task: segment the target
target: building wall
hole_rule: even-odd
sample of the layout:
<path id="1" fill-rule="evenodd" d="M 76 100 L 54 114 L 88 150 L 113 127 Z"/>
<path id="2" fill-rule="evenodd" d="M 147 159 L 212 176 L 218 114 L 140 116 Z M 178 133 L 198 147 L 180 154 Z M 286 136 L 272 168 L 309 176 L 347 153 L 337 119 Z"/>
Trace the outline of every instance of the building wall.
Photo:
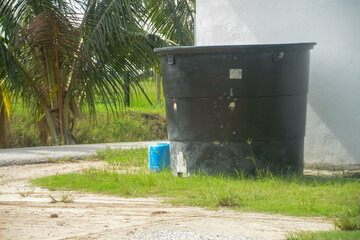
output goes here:
<path id="1" fill-rule="evenodd" d="M 196 33 L 196 45 L 214 45 L 268 43 L 317 42 L 317 44 L 311 52 L 311 64 L 308 102 L 307 125 L 305 144 L 305 164 L 309 167 L 341 168 L 345 165 L 347 168 L 360 166 L 360 16 L 360 0 L 354 0 L 224 0 L 197 0 Z"/>

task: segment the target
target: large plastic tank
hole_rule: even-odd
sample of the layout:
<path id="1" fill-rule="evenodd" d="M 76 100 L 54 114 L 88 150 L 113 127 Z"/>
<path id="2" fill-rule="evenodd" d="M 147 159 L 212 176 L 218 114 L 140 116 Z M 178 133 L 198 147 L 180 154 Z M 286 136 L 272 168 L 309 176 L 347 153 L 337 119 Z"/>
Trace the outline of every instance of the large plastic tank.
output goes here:
<path id="1" fill-rule="evenodd" d="M 278 172 L 289 171 L 301 171 L 303 167 L 303 148 L 305 132 L 306 112 L 309 72 L 310 51 L 316 43 L 298 43 L 292 44 L 185 47 L 160 48 L 155 50 L 161 57 L 164 96 L 166 101 L 166 106 L 168 137 L 170 141 L 171 164 L 173 173 L 177 175 L 187 175 L 198 170 L 210 173 L 217 172 L 249 171 L 260 170 L 267 168 Z"/>

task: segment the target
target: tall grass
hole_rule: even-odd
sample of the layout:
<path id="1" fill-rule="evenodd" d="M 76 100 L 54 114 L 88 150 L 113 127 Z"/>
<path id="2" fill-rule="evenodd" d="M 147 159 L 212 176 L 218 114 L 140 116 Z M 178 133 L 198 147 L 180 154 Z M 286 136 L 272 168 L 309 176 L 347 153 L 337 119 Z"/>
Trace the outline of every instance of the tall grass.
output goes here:
<path id="1" fill-rule="evenodd" d="M 39 134 L 36 125 L 37 118 L 31 113 L 31 109 L 27 108 L 23 105 L 22 101 L 17 103 L 12 105 L 12 118 L 9 123 L 9 127 L 7 136 L 7 140 L 10 147 L 31 147 L 40 145 Z"/>
<path id="2" fill-rule="evenodd" d="M 97 114 L 97 120 L 95 121 L 89 118 L 89 116 L 85 116 L 82 121 L 78 122 L 76 134 L 76 141 L 83 144 L 88 143 L 120 142 L 158 140 L 166 139 L 166 123 L 165 116 L 160 113 L 146 113 L 130 111 L 121 113 L 117 116 L 109 115 L 102 112 Z"/>
<path id="3" fill-rule="evenodd" d="M 97 115 L 95 119 L 90 118 L 88 111 L 84 108 L 81 113 L 82 118 L 77 123 L 75 136 L 77 144 L 112 142 L 135 141 L 155 140 L 166 139 L 167 135 L 166 130 L 166 119 L 165 114 L 164 99 L 162 95 L 160 107 L 157 104 L 157 97 L 156 82 L 152 80 L 142 82 L 142 86 L 153 105 L 152 107 L 141 91 L 131 93 L 131 104 L 129 108 L 123 107 L 113 114 L 105 105 L 100 102 L 96 104 Z M 36 125 L 37 119 L 30 110 L 21 101 L 12 105 L 13 116 L 9 126 L 9 130 L 8 137 L 9 147 L 28 147 L 40 145 L 39 136 L 39 132 Z"/>

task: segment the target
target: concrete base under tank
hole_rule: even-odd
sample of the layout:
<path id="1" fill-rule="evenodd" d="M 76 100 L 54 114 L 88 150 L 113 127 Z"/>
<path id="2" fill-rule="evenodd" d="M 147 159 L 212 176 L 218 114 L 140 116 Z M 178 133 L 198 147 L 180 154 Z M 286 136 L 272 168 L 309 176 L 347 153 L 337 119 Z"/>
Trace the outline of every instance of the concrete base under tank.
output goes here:
<path id="1" fill-rule="evenodd" d="M 170 152 L 172 173 L 177 176 L 188 176 L 193 173 L 198 172 L 205 172 L 210 174 L 215 173 L 233 173 L 237 171 L 242 172 L 247 172 L 251 173 L 257 170 L 268 169 L 272 171 L 280 173 L 289 171 L 298 172 L 303 170 L 303 156 L 304 138 L 296 138 L 298 139 L 283 140 L 261 141 L 227 142 L 208 142 L 186 141 L 170 141 Z"/>

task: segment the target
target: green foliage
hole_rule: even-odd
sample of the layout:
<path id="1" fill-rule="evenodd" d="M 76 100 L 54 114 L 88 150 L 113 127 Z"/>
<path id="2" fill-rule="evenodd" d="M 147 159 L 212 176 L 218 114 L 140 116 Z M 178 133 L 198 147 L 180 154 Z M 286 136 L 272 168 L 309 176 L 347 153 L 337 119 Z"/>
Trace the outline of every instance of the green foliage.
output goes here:
<path id="1" fill-rule="evenodd" d="M 145 149 L 118 153 L 120 161 L 125 164 L 119 164 L 119 168 L 111 167 L 99 170 L 95 169 L 87 170 L 80 174 L 74 174 L 58 175 L 34 180 L 35 184 L 52 189 L 86 191 L 128 197 L 166 197 L 172 204 L 198 206 L 210 208 L 229 207 L 236 210 L 275 213 L 297 216 L 320 216 L 335 218 L 359 203 L 360 195 L 360 181 L 356 179 L 330 178 L 308 178 L 297 174 L 279 175 L 268 175 L 261 178 L 255 175 L 244 176 L 240 174 L 232 176 L 219 174 L 215 175 L 194 174 L 187 178 L 175 178 L 170 171 L 149 174 L 147 166 L 147 153 Z M 112 162 L 113 156 L 108 153 L 98 155 Z M 136 167 L 140 169 L 134 172 L 126 170 Z M 135 162 L 134 157 L 140 159 Z"/>
<path id="2" fill-rule="evenodd" d="M 19 104 L 13 105 L 13 112 L 11 121 L 9 123 L 9 127 L 7 137 L 9 147 L 31 147 L 40 145 L 39 136 L 39 131 L 37 130 L 34 117 L 29 109 L 24 108 L 22 104 L 18 103 Z"/>
<path id="3" fill-rule="evenodd" d="M 227 192 L 216 193 L 214 194 L 209 194 L 209 197 L 214 199 L 215 206 L 220 207 L 241 207 L 242 205 L 242 200 L 240 194 L 233 193 L 235 192 L 228 189 Z"/>
<path id="4" fill-rule="evenodd" d="M 162 106 L 151 106 L 144 95 L 140 95 L 135 92 L 132 92 L 131 97 L 131 105 L 127 110 L 114 115 L 108 114 L 105 104 L 97 103 L 97 116 L 96 121 L 92 120 L 91 117 L 84 112 L 82 120 L 78 122 L 77 129 L 75 136 L 77 143 L 91 143 L 141 141 L 167 139 L 165 109 L 163 96 L 162 98 Z M 142 82 L 147 95 L 153 104 L 156 103 L 156 95 L 157 91 L 155 82 L 150 80 Z"/>
<path id="5" fill-rule="evenodd" d="M 360 231 L 345 232 L 337 231 L 329 231 L 327 232 L 306 232 L 295 234 L 293 234 L 286 239 L 288 240 L 351 240 L 360 239 Z"/>
<path id="6" fill-rule="evenodd" d="M 99 99 L 108 108 L 115 112 L 120 109 L 129 92 L 141 89 L 138 82 L 153 71 L 159 72 L 159 57 L 153 52 L 154 48 L 172 45 L 193 43 L 193 37 L 195 1 L 168 0 L 164 1 L 137 1 L 119 0 L 115 1 L 99 0 L 95 1 L 85 0 L 76 1 L 75 6 L 71 0 L 61 0 L 55 1 L 7 0 L 0 3 L 0 79 L 4 79 L 0 91 L 11 94 L 15 102 L 20 99 L 33 109 L 32 113 L 41 123 L 41 140 L 43 144 L 70 144 L 75 143 L 73 136 L 79 114 L 79 108 L 85 106 L 93 117 L 96 111 L 96 103 Z"/>
<path id="7" fill-rule="evenodd" d="M 75 134 L 76 143 L 80 144 L 97 143 L 125 142 L 132 141 L 145 141 L 166 139 L 166 120 L 163 113 L 150 112 L 146 113 L 134 111 L 129 111 L 118 114 L 120 115 L 110 115 L 104 112 L 97 113 L 97 121 L 93 120 L 86 114 L 77 124 L 77 130 Z M 39 132 L 29 117 L 30 115 L 20 114 L 14 110 L 14 117 L 9 126 L 8 142 L 10 147 L 26 147 L 39 146 Z"/>
<path id="8" fill-rule="evenodd" d="M 147 114 L 139 112 L 132 112 L 128 111 L 120 114 L 119 116 L 111 116 L 104 113 L 99 113 L 97 122 L 92 121 L 88 117 L 84 117 L 82 121 L 79 121 L 76 133 L 76 139 L 77 143 L 102 143 L 138 141 L 144 141 L 166 139 L 166 132 L 165 117 L 160 114 L 153 114 L 151 113 Z"/>
<path id="9" fill-rule="evenodd" d="M 157 92 L 156 81 L 153 79 L 148 79 L 141 82 L 141 86 L 142 86 L 146 94 L 152 103 L 153 105 L 152 107 L 144 95 L 139 92 L 131 92 L 131 102 L 130 107 L 127 108 L 127 110 L 138 112 L 151 113 L 160 113 L 164 115 L 165 117 L 165 100 L 163 94 L 162 88 L 160 89 L 161 105 L 157 105 Z"/>
<path id="10" fill-rule="evenodd" d="M 48 158 L 49 162 L 54 163 L 60 163 L 69 161 L 72 162 L 77 162 L 75 161 L 79 160 L 74 157 L 68 156 L 64 156 L 60 158 Z"/>
<path id="11" fill-rule="evenodd" d="M 92 118 L 86 108 L 82 112 L 82 117 L 77 123 L 75 134 L 75 139 L 78 144 L 113 142 L 134 141 L 160 140 L 167 138 L 164 99 L 162 95 L 162 106 L 151 106 L 144 95 L 139 95 L 132 91 L 131 98 L 131 106 L 125 110 L 116 114 L 112 114 L 108 113 L 105 105 L 100 102 L 96 104 L 97 114 L 96 119 Z M 10 147 L 31 147 L 40 145 L 39 136 L 39 132 L 35 124 L 36 120 L 33 115 L 31 109 L 26 109 L 20 100 L 13 108 L 13 117 L 9 124 L 9 132 L 7 138 Z M 151 80 L 146 80 L 142 85 L 145 91 L 152 103 L 156 104 L 156 83 Z"/>
<path id="12" fill-rule="evenodd" d="M 181 45 L 194 45 L 194 26 L 195 4 L 196 0 L 167 0 L 163 1 L 155 0 L 149 0 L 144 2 L 147 10 L 148 8 L 148 13 L 147 24 L 149 27 L 151 32 L 158 33 L 175 42 Z"/>
<path id="13" fill-rule="evenodd" d="M 360 230 L 360 198 L 359 200 L 355 206 L 351 207 L 348 208 L 345 213 L 339 214 L 341 215 L 337 217 L 335 221 L 335 225 L 342 230 L 347 231 L 349 231 Z"/>

